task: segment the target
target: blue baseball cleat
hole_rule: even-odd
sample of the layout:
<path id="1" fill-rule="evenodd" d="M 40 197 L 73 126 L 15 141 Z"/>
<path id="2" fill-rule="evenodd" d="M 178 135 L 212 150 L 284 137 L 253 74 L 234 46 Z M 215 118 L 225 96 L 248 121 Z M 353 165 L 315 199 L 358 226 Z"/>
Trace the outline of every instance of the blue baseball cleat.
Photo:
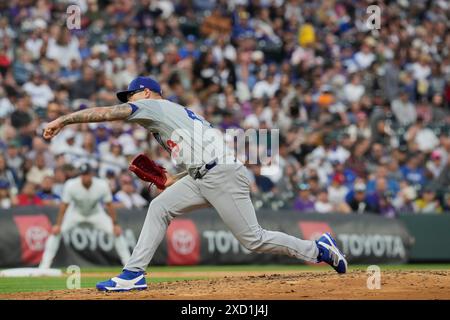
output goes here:
<path id="1" fill-rule="evenodd" d="M 135 290 L 143 290 L 147 289 L 147 286 L 145 278 L 145 272 L 139 271 L 140 272 L 135 272 L 127 270 L 123 270 L 121 274 L 109 280 L 97 283 L 96 288 L 101 291 L 112 291 L 119 292 Z"/>
<path id="2" fill-rule="evenodd" d="M 330 265 L 339 273 L 346 273 L 347 269 L 347 262 L 344 255 L 338 248 L 336 242 L 333 238 L 330 233 L 325 233 L 315 242 L 319 250 L 319 254 L 316 262 L 325 262 Z"/>

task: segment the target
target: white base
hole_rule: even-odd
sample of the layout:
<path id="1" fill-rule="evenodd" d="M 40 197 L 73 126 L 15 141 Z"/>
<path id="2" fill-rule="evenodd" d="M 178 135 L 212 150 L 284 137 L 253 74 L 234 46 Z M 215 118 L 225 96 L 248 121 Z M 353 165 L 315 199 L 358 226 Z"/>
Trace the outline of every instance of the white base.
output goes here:
<path id="1" fill-rule="evenodd" d="M 47 269 L 43 268 L 15 268 L 11 269 L 7 269 L 0 271 L 0 277 L 41 277 L 39 276 L 57 277 L 62 276 L 62 271 L 59 269 L 55 269 L 51 268 Z"/>

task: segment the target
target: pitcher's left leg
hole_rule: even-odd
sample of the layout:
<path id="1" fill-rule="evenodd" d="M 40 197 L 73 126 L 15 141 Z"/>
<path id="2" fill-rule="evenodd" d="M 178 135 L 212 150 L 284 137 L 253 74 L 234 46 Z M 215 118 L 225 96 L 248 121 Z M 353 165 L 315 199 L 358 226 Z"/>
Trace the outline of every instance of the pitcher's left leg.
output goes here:
<path id="1" fill-rule="evenodd" d="M 249 182 L 245 174 L 246 167 L 235 165 L 221 165 L 213 169 L 204 176 L 199 184 L 202 194 L 218 212 L 223 221 L 235 236 L 247 249 L 258 252 L 262 252 L 278 254 L 282 254 L 311 262 L 317 262 L 319 251 L 315 241 L 303 240 L 286 234 L 281 232 L 265 230 L 258 223 L 254 208 L 250 198 L 249 187 Z"/>
<path id="2" fill-rule="evenodd" d="M 138 241 L 129 260 L 126 264 L 121 274 L 109 280 L 97 283 L 97 289 L 103 291 L 127 291 L 148 288 L 144 277 L 145 271 L 159 245 L 163 240 L 170 222 L 174 218 L 196 209 L 211 206 L 200 193 L 199 189 L 194 180 L 189 176 L 185 176 L 164 191 L 151 202 Z"/>

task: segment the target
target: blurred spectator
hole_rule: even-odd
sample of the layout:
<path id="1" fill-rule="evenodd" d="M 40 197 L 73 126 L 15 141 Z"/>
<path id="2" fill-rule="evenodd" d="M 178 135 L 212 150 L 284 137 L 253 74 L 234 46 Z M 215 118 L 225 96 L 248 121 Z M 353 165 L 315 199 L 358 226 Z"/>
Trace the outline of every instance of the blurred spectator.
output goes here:
<path id="1" fill-rule="evenodd" d="M 39 206 L 44 205 L 44 201 L 36 194 L 36 186 L 34 183 L 30 182 L 26 182 L 23 187 L 21 193 L 17 195 L 17 205 L 20 206 L 31 206 L 35 205 Z"/>
<path id="2" fill-rule="evenodd" d="M 352 124 L 348 127 L 347 131 L 350 136 L 352 143 L 355 143 L 357 139 L 370 139 L 371 137 L 371 130 L 366 113 L 362 111 L 360 111 L 356 113 L 356 123 Z"/>
<path id="3" fill-rule="evenodd" d="M 48 104 L 47 108 L 46 117 L 49 122 L 54 120 L 59 117 L 62 113 L 63 110 L 62 109 L 60 104 L 56 101 L 52 101 Z"/>
<path id="4" fill-rule="evenodd" d="M 22 85 L 28 82 L 32 75 L 35 67 L 32 63 L 32 55 L 31 53 L 27 51 L 17 57 L 12 66 L 12 73 L 13 77 L 17 83 L 17 84 Z"/>
<path id="5" fill-rule="evenodd" d="M 385 166 L 386 170 L 386 176 L 391 185 L 390 190 L 394 193 L 398 192 L 399 188 L 399 182 L 403 181 L 403 176 L 400 170 L 399 161 L 395 158 L 391 158 L 389 163 Z"/>
<path id="6" fill-rule="evenodd" d="M 443 211 L 441 206 L 437 198 L 436 197 L 436 193 L 432 188 L 428 187 L 426 187 L 422 192 L 422 194 L 420 198 L 416 200 L 414 204 L 415 206 L 415 212 L 418 213 L 440 213 Z"/>
<path id="7" fill-rule="evenodd" d="M 417 153 L 409 155 L 406 165 L 402 165 L 400 169 L 405 180 L 412 184 L 416 184 L 422 186 L 425 184 L 426 180 L 425 173 L 424 169 L 420 165 L 422 160 L 420 154 Z"/>
<path id="8" fill-rule="evenodd" d="M 433 150 L 435 151 L 431 152 L 429 161 L 426 164 L 426 169 L 431 173 L 431 177 L 433 180 L 439 177 L 445 167 L 445 162 L 442 161 L 442 156 L 440 151 L 438 150 Z"/>
<path id="9" fill-rule="evenodd" d="M 80 80 L 82 75 L 81 76 L 80 66 L 77 60 L 73 58 L 70 62 L 70 65 L 66 68 L 62 68 L 60 72 L 60 78 L 61 83 L 67 85 L 71 86 L 72 85 L 76 82 Z"/>
<path id="10" fill-rule="evenodd" d="M 348 159 L 350 155 L 349 151 L 342 146 L 338 144 L 337 137 L 333 135 L 329 135 L 324 138 L 324 144 L 317 147 L 310 153 L 310 161 L 317 163 L 321 162 L 321 161 L 325 160 L 331 163 L 331 161 L 337 161 L 343 164 Z"/>
<path id="11" fill-rule="evenodd" d="M 396 212 L 401 213 L 413 213 L 415 210 L 415 206 L 414 202 L 417 197 L 417 193 L 416 189 L 412 186 L 405 182 L 404 181 L 401 185 L 400 190 L 395 198 L 392 202 L 394 207 L 395 207 Z"/>
<path id="12" fill-rule="evenodd" d="M 386 192 L 382 194 L 381 194 L 379 199 L 378 206 L 378 210 L 380 215 L 387 218 L 395 218 L 396 216 L 396 211 L 392 203 L 391 193 Z"/>
<path id="13" fill-rule="evenodd" d="M 113 140 L 110 144 L 110 148 L 109 152 L 102 156 L 102 161 L 100 165 L 99 173 L 100 177 L 105 177 L 107 172 L 111 171 L 118 175 L 122 170 L 127 168 L 128 162 L 126 158 L 123 154 L 121 144 L 117 140 Z"/>
<path id="14" fill-rule="evenodd" d="M 445 102 L 445 100 L 441 92 L 442 92 L 444 91 L 440 91 L 440 92 L 434 93 L 431 103 L 432 115 L 432 119 L 431 117 L 430 122 L 445 123 L 446 120 L 449 116 L 450 111 L 448 107 L 446 107 Z M 441 70 L 437 67 L 436 65 L 436 69 Z"/>
<path id="15" fill-rule="evenodd" d="M 371 177 L 369 181 L 367 181 L 367 189 L 368 193 L 375 192 L 379 186 L 385 183 L 385 187 L 383 187 L 383 192 L 385 191 L 395 195 L 399 189 L 399 184 L 396 179 L 396 175 L 389 174 L 389 171 L 387 165 L 381 165 L 376 168 L 376 170 Z"/>
<path id="16" fill-rule="evenodd" d="M 323 189 L 327 189 L 329 201 L 334 204 L 336 194 L 340 200 L 345 186 L 349 191 L 345 198 L 353 211 L 393 215 L 391 203 L 398 212 L 408 212 L 419 194 L 411 192 L 430 184 L 438 193 L 434 196 L 444 204 L 444 192 L 450 184 L 450 67 L 448 53 L 449 27 L 446 23 L 447 7 L 440 5 L 425 5 L 420 1 L 410 1 L 406 7 L 397 1 L 381 1 L 383 20 L 391 22 L 368 36 L 361 18 L 366 15 L 366 7 L 357 1 L 334 2 L 294 1 L 181 1 L 176 2 L 143 0 L 136 2 L 113 0 L 109 1 L 77 1 L 82 10 L 81 31 L 59 27 L 65 24 L 66 6 L 47 1 L 22 1 L 0 6 L 0 150 L 0 180 L 8 181 L 11 195 L 18 194 L 37 167 L 41 181 L 43 172 L 54 169 L 54 194 L 60 195 L 62 183 L 76 174 L 72 167 L 82 160 L 92 161 L 109 180 L 114 191 L 122 190 L 120 179 L 130 157 L 140 152 L 149 152 L 174 175 L 177 171 L 168 155 L 157 146 L 150 134 L 133 124 L 118 122 L 103 124 L 75 125 L 65 129 L 49 143 L 40 138 L 43 125 L 61 115 L 84 108 L 117 104 L 115 92 L 124 88 L 136 75 L 150 75 L 161 83 L 165 97 L 189 107 L 219 129 L 235 127 L 281 129 L 280 154 L 283 158 L 277 171 L 250 166 L 251 191 L 255 200 L 274 206 L 278 199 L 289 207 L 293 205 L 299 182 L 310 184 L 309 196 L 316 195 Z M 151 200 L 152 196 L 137 182 L 136 191 Z M 35 160 L 43 152 L 46 164 L 39 169 Z M 332 178 L 342 175 L 345 183 L 337 185 Z M 340 211 L 346 211 L 345 202 L 341 202 Z"/>
<path id="17" fill-rule="evenodd" d="M 309 185 L 304 183 L 300 183 L 298 187 L 299 191 L 298 190 L 298 195 L 294 202 L 293 207 L 294 210 L 297 210 L 304 213 L 309 213 L 314 212 L 315 208 L 315 205 L 314 198 L 310 193 Z"/>
<path id="18" fill-rule="evenodd" d="M 9 118 L 11 126 L 16 130 L 16 138 L 19 133 L 27 133 L 28 129 L 31 127 L 36 116 L 35 112 L 32 109 L 31 101 L 29 97 L 25 95 L 21 95 L 16 101 L 15 106 L 15 110 L 11 113 Z"/>
<path id="19" fill-rule="evenodd" d="M 26 153 L 26 158 L 35 160 L 38 154 L 42 154 L 44 156 L 44 160 L 47 166 L 49 167 L 53 167 L 54 165 L 55 159 L 55 155 L 50 152 L 49 149 L 48 143 L 40 136 L 34 136 L 32 140 L 31 149 L 31 150 Z"/>
<path id="20" fill-rule="evenodd" d="M 432 129 L 425 127 L 424 120 L 422 117 L 418 117 L 416 122 L 409 128 L 405 135 L 406 142 L 416 144 L 409 149 L 414 149 L 415 146 L 419 151 L 424 152 L 429 152 L 434 149 L 439 145 L 439 140 Z"/>
<path id="21" fill-rule="evenodd" d="M 65 171 L 62 167 L 56 167 L 54 171 L 52 190 L 52 191 L 57 197 L 61 198 L 65 181 L 69 178 L 66 176 Z"/>
<path id="22" fill-rule="evenodd" d="M 109 143 L 108 141 L 110 136 L 109 129 L 105 123 L 98 123 L 95 128 L 94 130 L 94 134 L 96 141 L 96 145 L 98 146 L 98 150 L 100 154 L 104 154 L 109 151 L 108 149 L 110 148 Z"/>
<path id="23" fill-rule="evenodd" d="M 333 205 L 328 199 L 328 193 L 326 189 L 320 191 L 317 195 L 317 197 L 314 204 L 314 211 L 318 213 L 330 213 L 335 211 L 335 207 Z"/>
<path id="24" fill-rule="evenodd" d="M 123 207 L 128 209 L 139 208 L 143 208 L 147 206 L 148 202 L 138 193 L 136 191 L 131 177 L 126 178 L 122 180 L 120 184 L 121 188 L 114 196 L 118 202 L 117 207 Z"/>
<path id="25" fill-rule="evenodd" d="M 46 165 L 45 157 L 43 153 L 38 153 L 35 158 L 33 163 L 35 164 L 31 167 L 31 168 L 27 174 L 26 178 L 27 182 L 31 182 L 37 185 L 40 185 L 46 176 L 52 176 L 53 174 L 53 170 Z"/>
<path id="26" fill-rule="evenodd" d="M 389 155 L 387 154 L 386 149 L 381 143 L 373 143 L 372 145 L 369 153 L 366 157 L 367 163 L 366 162 L 367 169 L 369 172 L 373 172 L 377 170 L 378 167 L 384 163 L 387 163 Z"/>
<path id="27" fill-rule="evenodd" d="M 15 201 L 14 198 L 10 193 L 10 186 L 8 181 L 4 180 L 0 180 L 0 209 L 8 209 L 15 205 Z"/>
<path id="28" fill-rule="evenodd" d="M 87 66 L 82 69 L 82 75 L 80 79 L 75 82 L 70 87 L 70 97 L 73 99 L 91 99 L 97 91 L 97 84 L 95 78 L 95 71 L 90 67 Z"/>
<path id="29" fill-rule="evenodd" d="M 31 76 L 31 81 L 27 82 L 23 85 L 23 89 L 31 98 L 32 103 L 34 108 L 46 108 L 48 103 L 54 98 L 53 92 L 44 79 L 42 74 L 36 73 Z"/>
<path id="30" fill-rule="evenodd" d="M 347 195 L 349 191 L 347 187 L 345 185 L 345 176 L 341 173 L 336 173 L 333 177 L 330 185 L 327 190 L 329 197 L 330 203 L 335 206 L 337 207 L 341 205 L 345 201 L 346 195 Z"/>
<path id="31" fill-rule="evenodd" d="M 70 30 L 66 28 L 59 28 L 55 38 L 51 37 L 49 38 L 47 46 L 46 55 L 47 58 L 52 59 L 56 61 L 63 67 L 69 67 L 71 61 L 74 59 L 78 61 L 82 61 L 81 60 L 79 49 L 79 43 L 77 37 L 72 36 Z M 91 90 L 91 89 L 86 87 L 86 89 Z"/>
<path id="32" fill-rule="evenodd" d="M 192 57 L 195 61 L 200 56 L 200 52 L 196 47 L 196 37 L 193 35 L 188 35 L 186 39 L 187 41 L 186 45 L 179 50 L 178 54 L 181 60 L 189 57 Z"/>
<path id="33" fill-rule="evenodd" d="M 277 82 L 275 78 L 275 74 L 272 72 L 268 72 L 268 74 L 264 76 L 261 74 L 259 78 L 261 79 L 255 84 L 255 85 L 252 93 L 253 97 L 258 99 L 261 98 L 272 98 L 279 87 L 279 83 Z"/>
<path id="34" fill-rule="evenodd" d="M 365 87 L 362 85 L 360 76 L 358 73 L 354 73 L 351 77 L 349 83 L 345 85 L 343 89 L 344 91 L 344 99 L 349 102 L 355 102 L 360 100 L 363 95 L 365 91 Z"/>
<path id="35" fill-rule="evenodd" d="M 364 156 L 370 144 L 368 140 L 356 140 L 354 145 L 352 146 L 351 153 L 350 157 L 346 161 L 345 165 L 348 169 L 353 171 L 357 177 L 363 178 L 367 176 L 367 167 L 366 160 Z"/>
<path id="36" fill-rule="evenodd" d="M 369 209 L 369 211 L 373 213 L 382 214 L 386 206 L 388 206 L 389 198 L 391 194 L 388 189 L 388 180 L 384 177 L 377 177 L 374 181 L 375 186 L 374 190 L 367 192 L 366 199 Z"/>
<path id="37" fill-rule="evenodd" d="M 263 193 L 265 193 L 273 191 L 275 187 L 275 185 L 270 178 L 261 174 L 261 165 L 252 165 L 250 166 L 253 177 L 254 185 L 255 183 L 256 190 L 253 190 L 253 192 L 258 193 L 258 192 Z"/>
<path id="38" fill-rule="evenodd" d="M 11 61 L 7 53 L 4 48 L 1 48 L 0 51 L 0 75 L 5 76 L 9 67 L 10 67 L 11 63 Z"/>
<path id="39" fill-rule="evenodd" d="M 59 204 L 60 196 L 56 195 L 53 191 L 54 178 L 51 176 L 45 176 L 42 181 L 42 182 L 38 188 L 38 190 L 36 194 L 42 201 L 44 205 L 52 206 L 56 206 Z"/>
<path id="40" fill-rule="evenodd" d="M 392 111 L 395 116 L 398 123 L 405 126 L 412 124 L 416 121 L 417 116 L 416 111 L 413 104 L 409 100 L 407 92 L 404 88 L 400 93 L 400 98 L 393 100 L 391 107 Z"/>
<path id="41" fill-rule="evenodd" d="M 79 142 L 80 136 L 75 130 L 71 128 L 67 128 L 61 132 L 57 139 L 52 139 L 50 146 L 51 152 L 56 155 L 63 155 L 66 163 L 76 163 L 77 161 L 85 152 L 81 147 L 81 143 Z"/>
<path id="42" fill-rule="evenodd" d="M 14 106 L 6 95 L 4 88 L 0 87 L 0 120 L 5 119 L 15 110 Z"/>
<path id="43" fill-rule="evenodd" d="M 362 182 L 357 182 L 354 186 L 353 191 L 349 192 L 348 196 L 347 194 L 346 200 L 349 206 L 353 212 L 360 214 L 369 212 L 370 210 L 369 206 L 366 200 L 366 187 L 364 183 Z"/>
<path id="44" fill-rule="evenodd" d="M 233 27 L 232 34 L 232 38 L 237 40 L 239 38 L 253 38 L 255 34 L 255 31 L 251 24 L 250 17 L 249 13 L 243 10 L 240 10 L 235 20 L 235 23 Z"/>
<path id="45" fill-rule="evenodd" d="M 427 54 L 423 53 L 419 58 L 417 62 L 412 63 L 409 68 L 412 73 L 414 79 L 417 81 L 425 80 L 431 74 L 431 70 L 429 64 L 430 58 Z"/>
<path id="46" fill-rule="evenodd" d="M 361 69 L 365 69 L 369 67 L 374 62 L 376 57 L 373 51 L 375 43 L 375 39 L 374 41 L 373 38 L 367 38 L 363 43 L 360 50 L 355 55 L 354 59 L 360 70 Z"/>
<path id="47" fill-rule="evenodd" d="M 317 194 L 323 189 L 320 183 L 318 176 L 314 174 L 310 174 L 309 176 L 306 184 L 309 186 L 310 191 L 312 195 L 316 195 Z M 298 184 L 297 182 L 296 186 Z"/>
<path id="48" fill-rule="evenodd" d="M 15 174 L 18 180 L 22 179 L 22 168 L 24 161 L 23 157 L 22 157 L 20 152 L 21 146 L 20 142 L 17 140 L 11 140 L 9 141 L 8 142 L 7 147 L 5 155 L 5 160 L 9 167 Z"/>
<path id="49" fill-rule="evenodd" d="M 15 174 L 14 171 L 9 168 L 5 158 L 1 153 L 0 155 L 0 180 L 5 181 L 8 183 L 10 189 L 11 195 L 15 196 L 18 192 L 18 187 L 16 183 L 17 179 Z"/>
<path id="50" fill-rule="evenodd" d="M 96 141 L 94 134 L 90 132 L 86 132 L 83 136 L 83 140 L 81 149 L 82 153 L 78 157 L 78 159 L 74 162 L 75 166 L 79 166 L 83 163 L 89 163 L 92 167 L 97 169 L 99 166 L 99 153 L 97 148 Z"/>

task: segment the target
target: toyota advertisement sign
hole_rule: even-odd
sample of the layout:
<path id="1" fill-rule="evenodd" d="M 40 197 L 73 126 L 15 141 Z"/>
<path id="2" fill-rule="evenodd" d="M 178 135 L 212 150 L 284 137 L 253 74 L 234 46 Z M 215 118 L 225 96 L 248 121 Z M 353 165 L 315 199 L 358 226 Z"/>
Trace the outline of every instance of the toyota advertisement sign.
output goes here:
<path id="1" fill-rule="evenodd" d="M 336 239 L 340 247 L 348 257 L 349 263 L 407 263 L 414 239 L 400 220 L 387 219 L 373 215 L 305 214 L 292 211 L 268 211 L 260 210 L 258 214 L 260 224 L 264 229 L 281 231 L 303 239 L 316 240 L 323 232 L 330 232 Z M 152 265 L 246 264 L 271 264 L 275 263 L 298 264 L 299 260 L 284 256 L 254 253 L 244 248 L 226 227 L 214 210 L 206 209 L 184 215 L 171 221 L 164 239 L 155 254 Z M 57 213 L 55 209 L 43 207 L 26 207 L 4 211 L 0 217 L 0 267 L 36 266 L 40 262 L 46 241 Z M 82 266 L 103 265 L 120 265 L 120 260 L 114 248 L 114 237 L 102 231 L 94 229 L 87 223 L 75 227 L 62 235 L 62 241 L 53 266 L 62 267 L 73 264 Z M 129 212 L 119 210 L 118 215 L 130 253 L 137 242 L 146 214 L 145 210 Z"/>

